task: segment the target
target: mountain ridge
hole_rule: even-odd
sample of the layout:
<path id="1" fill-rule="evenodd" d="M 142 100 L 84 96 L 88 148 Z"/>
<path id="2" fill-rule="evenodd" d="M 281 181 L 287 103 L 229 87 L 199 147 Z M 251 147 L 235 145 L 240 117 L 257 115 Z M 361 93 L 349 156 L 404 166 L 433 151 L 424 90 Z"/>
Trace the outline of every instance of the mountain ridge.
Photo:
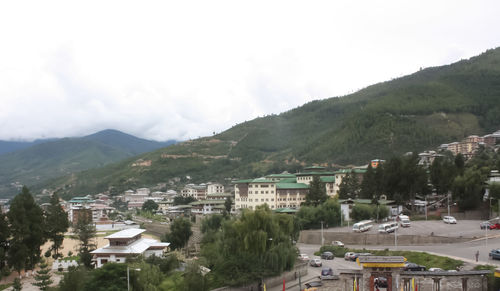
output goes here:
<path id="1" fill-rule="evenodd" d="M 350 95 L 313 101 L 281 114 L 262 117 L 236 125 L 216 135 L 185 142 L 150 152 L 95 170 L 88 170 L 69 177 L 63 177 L 38 187 L 43 188 L 58 189 L 67 196 L 106 191 L 118 192 L 130 188 L 152 185 L 165 181 L 172 177 L 192 176 L 192 182 L 202 182 L 232 178 L 258 177 L 271 172 L 296 171 L 308 164 L 322 164 L 330 167 L 340 164 L 366 164 L 370 159 L 379 158 L 386 159 L 406 152 L 433 149 L 440 144 L 458 140 L 470 134 L 485 134 L 500 129 L 500 48 L 487 51 L 481 55 L 445 66 L 428 68 L 407 76 L 372 85 Z M 149 162 L 140 166 L 139 160 Z"/>
<path id="2" fill-rule="evenodd" d="M 67 175 L 87 169 L 99 167 L 172 144 L 175 141 L 163 142 L 151 141 L 135 137 L 116 130 L 105 130 L 87 136 L 55 139 L 41 141 L 19 150 L 0 155 L 0 197 L 14 194 L 16 190 L 10 183 L 20 182 L 22 184 L 32 185 L 42 182 L 47 179 L 55 178 L 59 176 Z"/>

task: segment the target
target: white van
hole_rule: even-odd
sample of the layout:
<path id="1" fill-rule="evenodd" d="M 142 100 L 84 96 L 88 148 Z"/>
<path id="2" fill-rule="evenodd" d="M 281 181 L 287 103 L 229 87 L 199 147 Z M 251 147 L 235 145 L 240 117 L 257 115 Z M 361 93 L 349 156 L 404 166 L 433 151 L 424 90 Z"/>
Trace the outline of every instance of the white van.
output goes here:
<path id="1" fill-rule="evenodd" d="M 401 227 L 410 227 L 410 220 L 408 216 L 404 215 L 400 215 L 399 218 Z"/>
<path id="2" fill-rule="evenodd" d="M 370 230 L 372 227 L 372 223 L 374 223 L 370 220 L 365 220 L 354 224 L 353 227 L 353 231 L 356 232 L 362 232 Z"/>
<path id="3" fill-rule="evenodd" d="M 398 227 L 398 223 L 396 222 L 390 222 L 392 223 L 388 223 L 379 225 L 379 230 L 378 228 L 379 233 L 391 233 L 395 231 Z"/>

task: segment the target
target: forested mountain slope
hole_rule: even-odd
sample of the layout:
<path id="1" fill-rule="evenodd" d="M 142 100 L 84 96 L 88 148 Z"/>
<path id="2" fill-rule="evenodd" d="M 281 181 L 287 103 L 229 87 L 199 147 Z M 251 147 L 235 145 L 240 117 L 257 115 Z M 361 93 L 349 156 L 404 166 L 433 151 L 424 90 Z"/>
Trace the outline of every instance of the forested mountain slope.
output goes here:
<path id="1" fill-rule="evenodd" d="M 17 182 L 31 186 L 45 182 L 49 179 L 70 174 L 84 170 L 99 167 L 131 157 L 149 151 L 167 146 L 170 143 L 163 143 L 141 139 L 115 130 L 106 130 L 91 135 L 78 138 L 66 138 L 50 140 L 43 142 L 36 142 L 32 145 L 23 149 L 0 155 L 0 197 L 15 194 L 18 190 L 11 184 Z"/>
<path id="2" fill-rule="evenodd" d="M 163 182 L 172 177 L 190 175 L 195 183 L 234 177 L 255 177 L 266 173 L 287 170 L 294 171 L 306 164 L 319 163 L 331 166 L 341 164 L 366 164 L 370 159 L 379 158 L 384 159 L 410 151 L 433 149 L 440 144 L 459 140 L 470 134 L 485 134 L 500 129 L 500 49 L 493 49 L 473 58 L 445 66 L 425 69 L 411 75 L 374 85 L 347 96 L 315 101 L 281 114 L 263 117 L 237 125 L 217 135 L 178 144 L 95 170 L 86 171 L 74 176 L 62 178 L 44 186 L 65 188 L 68 196 L 112 189 L 116 191 Z M 149 161 L 141 167 L 137 161 Z"/>

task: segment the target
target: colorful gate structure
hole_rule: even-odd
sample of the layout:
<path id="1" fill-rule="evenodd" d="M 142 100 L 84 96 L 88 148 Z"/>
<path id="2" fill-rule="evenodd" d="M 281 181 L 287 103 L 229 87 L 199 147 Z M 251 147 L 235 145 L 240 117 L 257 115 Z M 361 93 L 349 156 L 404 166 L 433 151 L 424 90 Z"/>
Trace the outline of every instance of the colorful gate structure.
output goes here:
<path id="1" fill-rule="evenodd" d="M 491 274 L 489 270 L 472 271 L 404 271 L 406 259 L 401 256 L 361 256 L 356 260 L 362 269 L 339 270 L 339 280 L 323 280 L 323 286 L 317 290 L 370 291 L 448 291 L 484 291 L 488 290 L 488 281 L 486 275 Z M 497 274 L 500 276 L 500 269 Z"/>

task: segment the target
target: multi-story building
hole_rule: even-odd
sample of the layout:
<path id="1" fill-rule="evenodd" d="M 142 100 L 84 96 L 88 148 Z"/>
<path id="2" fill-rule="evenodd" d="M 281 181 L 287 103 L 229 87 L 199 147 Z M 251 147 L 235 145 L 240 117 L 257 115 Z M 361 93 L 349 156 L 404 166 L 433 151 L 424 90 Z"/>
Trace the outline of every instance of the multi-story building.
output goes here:
<path id="1" fill-rule="evenodd" d="M 206 187 L 207 187 L 206 193 L 207 195 L 212 194 L 217 194 L 224 193 L 224 187 L 222 184 L 218 183 L 213 183 L 209 182 Z"/>
<path id="2" fill-rule="evenodd" d="M 270 209 L 289 208 L 297 209 L 305 200 L 310 188 L 310 184 L 316 176 L 325 186 L 326 194 L 331 197 L 335 197 L 338 193 L 337 178 L 340 182 L 342 177 L 351 172 L 361 176 L 367 169 L 351 169 L 334 172 L 329 172 L 323 167 L 307 167 L 304 172 L 293 174 L 286 173 L 280 174 L 273 174 L 262 178 L 246 180 L 241 180 L 233 182 L 235 186 L 235 206 L 236 210 L 247 208 L 252 209 L 259 205 L 267 204 Z"/>
<path id="3" fill-rule="evenodd" d="M 194 184 L 187 184 L 181 191 L 181 195 L 184 197 L 192 197 L 197 200 L 201 200 L 206 199 L 207 189 L 207 185 L 205 184 L 196 185 Z"/>

